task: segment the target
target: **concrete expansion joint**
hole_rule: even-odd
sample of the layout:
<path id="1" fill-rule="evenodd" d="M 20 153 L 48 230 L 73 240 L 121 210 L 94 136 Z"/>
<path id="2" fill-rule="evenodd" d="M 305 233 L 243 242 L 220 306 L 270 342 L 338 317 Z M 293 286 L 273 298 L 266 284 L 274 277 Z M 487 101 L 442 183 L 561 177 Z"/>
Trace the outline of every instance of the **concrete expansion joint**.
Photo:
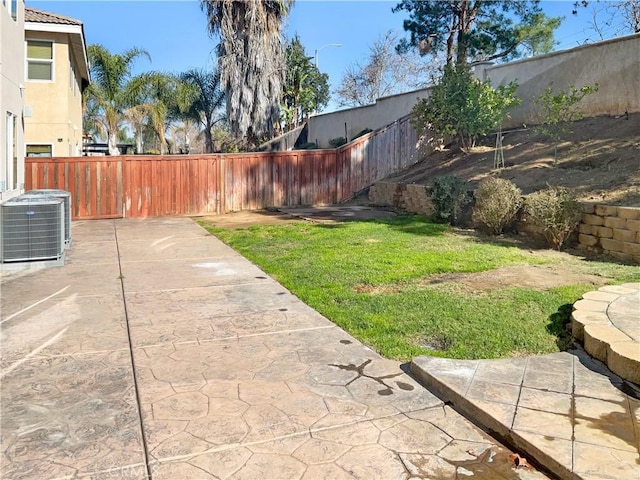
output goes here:
<path id="1" fill-rule="evenodd" d="M 578 478 L 637 479 L 637 440 L 630 426 L 640 402 L 623 392 L 619 378 L 601 373 L 602 367 L 584 353 L 490 361 L 431 359 L 427 373 L 446 381 L 449 390 L 437 396 L 416 381 L 417 375 L 412 361 L 410 376 L 399 362 L 383 358 L 312 309 L 243 257 L 228 256 L 229 248 L 188 218 L 161 220 L 125 220 L 74 223 L 74 245 L 64 266 L 2 278 L 3 312 L 13 316 L 2 325 L 4 361 L 16 366 L 1 379 L 2 477 L 11 478 L 269 479 L 365 478 L 370 479 L 482 478 L 545 479 L 544 472 L 515 467 L 510 450 L 496 438 L 509 430 L 532 445 L 530 451 L 518 445 L 519 454 L 535 461 L 535 451 L 545 449 Z M 571 427 L 567 419 L 574 376 L 576 395 L 602 393 L 598 398 L 574 398 L 581 422 L 576 425 L 572 464 Z M 475 423 L 460 415 L 459 401 L 449 391 L 469 402 Z M 224 260 L 194 266 L 193 257 Z M 188 247 L 164 240 L 174 235 L 189 242 Z M 162 241 L 157 249 L 148 245 L 156 239 Z M 130 262 L 146 258 L 154 262 Z"/>

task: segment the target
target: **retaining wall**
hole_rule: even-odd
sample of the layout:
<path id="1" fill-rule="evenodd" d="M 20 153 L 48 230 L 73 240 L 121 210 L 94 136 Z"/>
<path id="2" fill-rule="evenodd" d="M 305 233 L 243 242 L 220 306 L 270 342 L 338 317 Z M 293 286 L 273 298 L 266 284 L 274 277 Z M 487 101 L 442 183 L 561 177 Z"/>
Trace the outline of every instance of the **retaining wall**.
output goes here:
<path id="1" fill-rule="evenodd" d="M 605 205 L 584 204 L 584 213 L 578 236 L 579 247 L 588 251 L 607 254 L 622 261 L 640 263 L 640 208 L 636 207 L 609 206 Z"/>
<path id="2" fill-rule="evenodd" d="M 606 254 L 619 260 L 629 263 L 640 263 L 640 208 L 583 203 L 584 214 L 577 235 L 578 247 L 589 252 Z M 408 212 L 429 215 L 433 212 L 433 207 L 424 185 L 412 184 L 399 184 L 388 182 L 380 182 L 371 186 L 369 193 L 370 201 L 378 205 L 386 205 L 404 209 Z M 520 224 L 519 228 L 523 228 L 528 233 L 535 234 L 540 232 L 526 224 Z"/>
<path id="3" fill-rule="evenodd" d="M 369 194 L 369 200 L 377 205 L 385 205 L 403 209 L 408 212 L 429 215 L 433 212 L 433 205 L 430 197 L 427 193 L 424 185 L 416 184 L 403 184 L 388 182 L 378 182 L 370 187 Z"/>

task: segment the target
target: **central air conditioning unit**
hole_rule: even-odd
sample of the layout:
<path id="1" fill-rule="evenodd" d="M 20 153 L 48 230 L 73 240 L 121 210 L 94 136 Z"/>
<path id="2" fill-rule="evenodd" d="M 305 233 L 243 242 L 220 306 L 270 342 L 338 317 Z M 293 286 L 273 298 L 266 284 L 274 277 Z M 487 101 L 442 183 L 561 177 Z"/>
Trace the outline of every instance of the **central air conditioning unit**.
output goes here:
<path id="1" fill-rule="evenodd" d="M 47 260 L 61 260 L 65 247 L 65 211 L 63 199 L 43 196 L 38 198 L 19 196 L 0 204 L 0 259 L 2 263 Z"/>
<path id="2" fill-rule="evenodd" d="M 69 248 L 71 241 L 72 205 L 70 192 L 64 190 L 52 189 L 39 189 L 28 191 L 20 197 L 36 197 L 34 198 L 51 197 L 63 199 L 65 211 L 65 244 L 66 248 Z"/>

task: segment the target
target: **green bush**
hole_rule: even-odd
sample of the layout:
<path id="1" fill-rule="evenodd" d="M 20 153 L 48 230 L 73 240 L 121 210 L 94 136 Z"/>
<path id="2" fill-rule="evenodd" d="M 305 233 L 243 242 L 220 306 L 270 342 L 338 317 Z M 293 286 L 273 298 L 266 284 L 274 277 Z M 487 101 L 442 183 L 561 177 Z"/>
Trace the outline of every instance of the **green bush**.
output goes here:
<path id="1" fill-rule="evenodd" d="M 479 223 L 487 229 L 490 234 L 498 235 L 502 233 L 507 226 L 513 221 L 522 204 L 522 192 L 516 185 L 509 181 L 504 179 L 492 177 L 482 181 L 474 193 L 475 199 L 475 204 L 473 210 L 473 220 Z"/>
<path id="2" fill-rule="evenodd" d="M 439 135 L 456 137 L 464 151 L 473 148 L 478 138 L 501 125 L 506 117 L 509 110 L 521 103 L 521 99 L 514 95 L 518 84 L 514 82 L 494 89 L 489 81 L 483 82 L 475 78 L 468 66 L 455 66 L 447 65 L 439 83 L 433 87 L 428 98 L 419 100 L 413 107 L 411 122 L 414 128 L 420 133 L 431 130 Z"/>
<path id="3" fill-rule="evenodd" d="M 573 192 L 565 187 L 550 187 L 544 190 L 533 193 L 525 197 L 525 208 L 526 220 L 541 228 L 545 237 L 550 245 L 560 250 L 570 236 L 576 229 L 582 217 L 582 209 Z"/>
<path id="4" fill-rule="evenodd" d="M 364 135 L 369 133 L 373 131 L 371 128 L 366 128 L 362 130 L 355 135 L 353 136 L 352 140 L 353 140 Z"/>
<path id="5" fill-rule="evenodd" d="M 298 148 L 298 149 L 303 150 L 317 149 L 318 148 L 316 143 L 312 142 L 308 142 L 301 144 Z"/>
<path id="6" fill-rule="evenodd" d="M 332 148 L 337 148 L 347 143 L 347 139 L 343 137 L 338 137 L 329 140 L 329 143 Z"/>
<path id="7" fill-rule="evenodd" d="M 455 224 L 460 215 L 464 206 L 471 202 L 467 189 L 467 182 L 456 176 L 442 176 L 434 179 L 431 185 L 426 187 L 427 191 L 431 198 L 433 203 L 435 220 L 445 221 L 451 224 Z"/>

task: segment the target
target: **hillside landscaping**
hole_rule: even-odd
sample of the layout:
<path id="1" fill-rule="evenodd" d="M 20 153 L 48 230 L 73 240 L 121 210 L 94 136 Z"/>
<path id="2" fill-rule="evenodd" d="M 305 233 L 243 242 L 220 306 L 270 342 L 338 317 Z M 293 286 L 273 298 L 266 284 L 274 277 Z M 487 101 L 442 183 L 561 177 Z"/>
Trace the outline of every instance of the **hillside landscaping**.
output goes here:
<path id="1" fill-rule="evenodd" d="M 390 182 L 428 185 L 436 176 L 455 175 L 469 182 L 469 188 L 474 189 L 482 179 L 494 176 L 512 181 L 526 194 L 543 189 L 548 185 L 572 188 L 581 200 L 615 205 L 640 206 L 640 113 L 628 115 L 593 117 L 573 122 L 565 140 L 558 145 L 558 164 L 554 167 L 554 144 L 534 127 L 526 126 L 503 132 L 505 169 L 493 170 L 496 137 L 492 135 L 487 137 L 469 153 L 463 152 L 454 145 L 448 145 L 409 168 L 384 180 Z"/>

